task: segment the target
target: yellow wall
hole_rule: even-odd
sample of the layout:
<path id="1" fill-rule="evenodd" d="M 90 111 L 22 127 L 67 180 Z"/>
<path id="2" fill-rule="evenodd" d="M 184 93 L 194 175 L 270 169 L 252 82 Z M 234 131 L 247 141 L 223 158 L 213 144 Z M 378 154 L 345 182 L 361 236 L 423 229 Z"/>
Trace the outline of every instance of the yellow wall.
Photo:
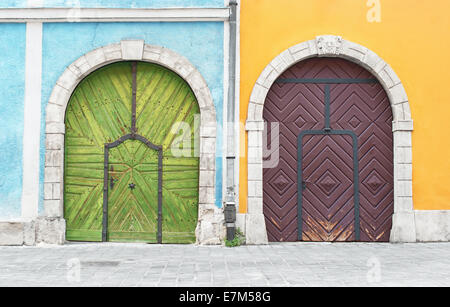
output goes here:
<path id="1" fill-rule="evenodd" d="M 381 23 L 368 23 L 366 16 L 370 8 L 366 4 L 367 0 L 242 0 L 241 9 L 241 92 L 240 121 L 246 123 L 248 104 L 252 89 L 261 72 L 275 57 L 288 48 L 304 41 L 314 39 L 317 35 L 330 34 L 337 35 L 366 47 L 375 52 L 391 66 L 400 78 L 409 97 L 415 129 L 413 133 L 413 184 L 414 206 L 416 210 L 450 210 L 450 17 L 450 0 L 381 0 Z M 245 213 L 247 209 L 247 158 L 240 158 L 240 212 Z M 246 143 L 240 150 L 246 151 Z"/>

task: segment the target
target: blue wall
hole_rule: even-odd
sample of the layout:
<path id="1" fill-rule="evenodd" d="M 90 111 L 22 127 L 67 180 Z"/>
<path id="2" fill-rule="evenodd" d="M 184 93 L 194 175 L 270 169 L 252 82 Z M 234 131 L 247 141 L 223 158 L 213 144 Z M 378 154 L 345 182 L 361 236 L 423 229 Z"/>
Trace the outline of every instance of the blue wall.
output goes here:
<path id="1" fill-rule="evenodd" d="M 51 7 L 73 6 L 78 4 L 82 7 L 98 7 L 121 8 L 141 8 L 150 7 L 154 8 L 163 7 L 224 7 L 224 0 L 44 0 L 44 6 Z"/>
<path id="2" fill-rule="evenodd" d="M 0 133 L 0 219 L 10 219 L 19 218 L 21 214 L 22 170 L 23 116 L 25 65 L 25 33 L 26 29 L 24 24 L 0 24 Z"/>
<path id="3" fill-rule="evenodd" d="M 202 22 L 200 23 L 102 23 L 62 24 L 56 23 L 44 25 L 43 50 L 42 116 L 41 157 L 41 198 L 40 210 L 43 211 L 43 181 L 45 154 L 45 108 L 54 86 L 57 80 L 67 67 L 82 55 L 99 47 L 118 42 L 123 39 L 144 39 L 146 43 L 166 47 L 184 56 L 194 64 L 206 80 L 211 91 L 215 103 L 217 114 L 217 122 L 222 123 L 223 98 L 224 94 L 223 82 L 224 74 L 224 54 L 223 50 L 224 32 L 224 26 L 222 22 Z M 220 207 L 222 203 L 222 125 L 219 125 L 217 147 L 216 203 Z"/>
<path id="4" fill-rule="evenodd" d="M 89 8 L 95 7 L 116 8 L 144 8 L 149 7 L 153 8 L 168 7 L 224 7 L 224 0 L 44 0 L 44 7 L 72 7 L 77 6 Z M 27 0 L 0 0 L 0 7 L 27 7 Z"/>

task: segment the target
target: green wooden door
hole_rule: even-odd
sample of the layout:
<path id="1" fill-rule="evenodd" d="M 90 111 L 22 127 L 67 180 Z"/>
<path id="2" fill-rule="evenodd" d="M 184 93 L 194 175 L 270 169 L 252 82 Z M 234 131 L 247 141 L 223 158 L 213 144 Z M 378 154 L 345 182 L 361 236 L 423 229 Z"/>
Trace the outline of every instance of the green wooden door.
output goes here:
<path id="1" fill-rule="evenodd" d="M 155 64 L 137 63 L 136 86 L 136 96 L 133 98 L 133 84 L 132 63 L 124 62 L 107 66 L 93 73 L 83 80 L 74 92 L 69 103 L 66 115 L 65 169 L 65 217 L 67 221 L 67 239 L 73 241 L 102 241 L 104 190 L 105 144 L 110 144 L 131 133 L 132 121 L 132 100 L 136 99 L 136 133 L 154 144 L 162 147 L 163 160 L 162 187 L 162 242 L 167 243 L 195 243 L 195 230 L 198 218 L 199 158 L 195 156 L 195 142 L 199 133 L 194 124 L 199 112 L 198 104 L 192 91 L 184 80 L 173 72 Z M 108 173 L 109 179 L 113 179 L 113 184 L 108 180 L 107 206 L 108 210 L 107 237 L 109 241 L 157 243 L 158 219 L 158 152 L 150 148 L 139 140 L 128 140 L 109 150 Z M 177 132 L 171 128 L 179 122 L 188 123 L 190 127 L 191 157 L 175 157 L 171 146 L 184 131 Z"/>
<path id="2" fill-rule="evenodd" d="M 108 218 L 107 237 L 109 241 L 123 242 L 128 241 L 135 242 L 139 241 L 157 243 L 158 219 L 158 152 L 153 150 L 146 146 L 142 142 L 135 140 L 129 140 L 119 146 L 109 151 L 109 173 Z"/>

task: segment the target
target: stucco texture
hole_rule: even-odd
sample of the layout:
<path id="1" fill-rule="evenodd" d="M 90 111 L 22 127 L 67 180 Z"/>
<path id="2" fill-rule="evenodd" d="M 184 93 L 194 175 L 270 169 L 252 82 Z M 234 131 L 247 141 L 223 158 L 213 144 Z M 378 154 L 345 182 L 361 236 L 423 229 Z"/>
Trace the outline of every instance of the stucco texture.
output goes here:
<path id="1" fill-rule="evenodd" d="M 143 39 L 148 44 L 166 47 L 184 56 L 198 69 L 205 79 L 211 91 L 216 109 L 218 124 L 223 121 L 223 104 L 224 88 L 223 84 L 224 74 L 224 54 L 223 50 L 224 36 L 224 26 L 222 22 L 203 22 L 201 23 L 95 23 L 71 24 L 45 24 L 43 38 L 43 72 L 42 95 L 42 123 L 41 146 L 41 197 L 40 212 L 43 212 L 43 195 L 45 144 L 45 108 L 53 88 L 57 80 L 68 66 L 84 54 L 99 47 L 119 42 L 124 39 Z M 222 202 L 222 129 L 220 124 L 217 131 L 216 188 L 216 203 L 219 208 Z"/>
<path id="2" fill-rule="evenodd" d="M 450 21 L 446 16 L 450 10 L 450 2 L 446 0 L 434 0 L 432 6 L 429 1 L 415 0 L 381 0 L 381 22 L 368 22 L 367 14 L 371 8 L 366 5 L 367 1 L 343 0 L 248 0 L 242 1 L 241 14 L 241 94 L 240 119 L 243 124 L 246 120 L 250 95 L 257 79 L 266 66 L 278 55 L 285 50 L 299 43 L 313 39 L 318 35 L 330 34 L 341 36 L 347 40 L 360 44 L 375 52 L 391 66 L 400 78 L 408 95 L 415 128 L 413 134 L 413 187 L 414 209 L 419 210 L 450 210 L 450 188 L 447 184 L 450 180 L 450 148 L 446 131 L 450 128 L 448 117 L 450 113 L 450 92 L 445 88 L 446 81 L 450 81 L 450 59 L 448 55 L 450 48 L 450 37 L 448 33 Z M 247 148 L 246 141 L 241 147 L 240 172 L 240 213 L 247 212 Z M 245 130 L 241 134 L 246 137 Z"/>
<path id="3" fill-rule="evenodd" d="M 0 143 L 0 220 L 9 220 L 19 218 L 21 214 L 22 172 L 22 160 L 24 93 L 25 63 L 25 25 L 21 24 L 4 24 L 0 26 L 0 52 L 1 56 L 0 63 Z"/>
<path id="4" fill-rule="evenodd" d="M 37 3 L 42 1 L 44 7 L 75 7 L 98 8 L 150 8 L 173 7 L 224 7 L 224 0 L 34 0 L 34 2 Z M 32 5 L 33 0 L 2 0 L 0 4 L 0 7 L 27 7 L 27 1 Z"/>

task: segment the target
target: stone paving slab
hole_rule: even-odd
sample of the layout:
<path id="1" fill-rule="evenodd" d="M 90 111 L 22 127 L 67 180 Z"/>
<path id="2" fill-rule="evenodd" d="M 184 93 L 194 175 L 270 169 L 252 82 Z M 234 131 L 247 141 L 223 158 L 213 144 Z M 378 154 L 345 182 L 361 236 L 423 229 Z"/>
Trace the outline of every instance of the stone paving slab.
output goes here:
<path id="1" fill-rule="evenodd" d="M 71 244 L 60 246 L 14 247 L 0 247 L 0 287 L 17 286 L 62 286 L 66 287 L 89 286 L 128 286 L 209 287 L 244 287 L 255 286 L 259 287 L 324 286 L 450 286 L 450 243 L 422 244 L 367 244 L 289 243 L 264 246 L 248 246 L 233 248 L 184 245 L 105 244 Z"/>

